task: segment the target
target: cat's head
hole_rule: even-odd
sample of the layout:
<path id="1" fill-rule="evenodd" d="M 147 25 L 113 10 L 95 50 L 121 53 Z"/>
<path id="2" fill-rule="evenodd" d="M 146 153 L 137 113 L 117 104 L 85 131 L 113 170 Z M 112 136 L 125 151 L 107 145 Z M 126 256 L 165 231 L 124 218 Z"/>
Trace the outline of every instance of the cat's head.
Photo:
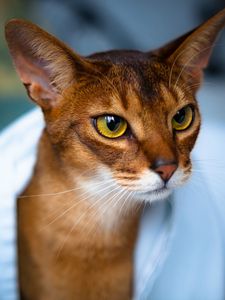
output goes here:
<path id="1" fill-rule="evenodd" d="M 72 176 L 78 173 L 87 181 L 91 176 L 95 182 L 95 190 L 99 189 L 101 184 L 110 187 L 120 189 L 121 195 L 130 193 L 136 199 L 143 199 L 151 201 L 167 197 L 172 189 L 184 183 L 191 175 L 191 163 L 190 154 L 197 138 L 200 127 L 200 115 L 195 95 L 201 81 L 203 69 L 207 66 L 208 60 L 217 35 L 225 23 L 225 9 L 201 26 L 161 48 L 151 52 L 127 51 L 116 50 L 83 57 L 75 53 L 61 42 L 38 27 L 26 21 L 12 20 L 6 26 L 6 36 L 16 69 L 32 100 L 41 106 L 46 120 L 46 134 L 64 168 Z"/>

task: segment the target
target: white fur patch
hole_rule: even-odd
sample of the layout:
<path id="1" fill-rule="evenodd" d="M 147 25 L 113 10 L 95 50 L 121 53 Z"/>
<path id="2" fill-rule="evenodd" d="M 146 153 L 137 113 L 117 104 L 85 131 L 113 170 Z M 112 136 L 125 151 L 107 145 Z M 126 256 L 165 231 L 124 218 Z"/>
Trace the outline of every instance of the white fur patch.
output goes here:
<path id="1" fill-rule="evenodd" d="M 100 167 L 97 171 L 95 176 L 89 179 L 82 180 L 79 183 L 87 195 L 86 199 L 91 202 L 91 206 L 96 209 L 97 213 L 96 216 L 102 224 L 106 230 L 112 229 L 117 224 L 118 226 L 123 211 L 129 203 L 132 192 L 118 184 L 116 180 L 112 176 L 110 171 L 105 167 Z"/>
<path id="2" fill-rule="evenodd" d="M 136 189 L 135 197 L 139 200 L 151 202 L 153 201 L 160 200 L 167 198 L 171 192 L 171 191 L 167 189 L 164 187 L 164 183 L 160 176 L 156 173 L 153 171 L 149 170 L 145 170 L 142 174 L 139 180 L 137 181 L 136 185 L 137 191 Z"/>
<path id="3" fill-rule="evenodd" d="M 140 179 L 135 182 L 135 186 L 136 190 L 134 197 L 138 200 L 146 201 L 151 202 L 166 199 L 171 193 L 173 189 L 178 187 L 182 185 L 186 182 L 189 177 L 189 175 L 185 174 L 183 170 L 180 168 L 178 168 L 170 179 L 165 186 L 164 182 L 158 174 L 153 171 L 149 170 L 144 171 L 141 176 Z"/>
<path id="4" fill-rule="evenodd" d="M 121 217 L 125 211 L 132 207 L 139 202 L 144 201 L 150 202 L 162 200 L 168 198 L 174 188 L 182 185 L 187 180 L 189 176 L 184 173 L 181 168 L 178 168 L 166 185 L 159 175 L 153 171 L 149 170 L 145 170 L 137 180 L 129 180 L 129 186 L 124 186 L 112 176 L 111 170 L 106 167 L 100 167 L 97 171 L 95 176 L 81 180 L 79 183 L 86 195 L 85 199 L 91 203 L 91 206 L 96 209 L 99 220 L 104 226 L 104 228 L 108 229 L 107 231 L 119 224 Z"/>

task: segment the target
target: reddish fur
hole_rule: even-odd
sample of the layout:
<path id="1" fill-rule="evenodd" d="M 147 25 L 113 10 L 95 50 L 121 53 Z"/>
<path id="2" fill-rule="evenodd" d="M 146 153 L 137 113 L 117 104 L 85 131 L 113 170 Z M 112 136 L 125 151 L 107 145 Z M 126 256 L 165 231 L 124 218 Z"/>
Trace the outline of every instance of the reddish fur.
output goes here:
<path id="1" fill-rule="evenodd" d="M 29 93 L 30 97 L 42 107 L 46 122 L 46 127 L 40 140 L 37 160 L 32 179 L 18 201 L 18 237 L 19 275 L 21 298 L 33 300 L 80 299 L 131 299 L 133 291 L 133 254 L 140 214 L 140 210 L 133 211 L 133 204 L 129 203 L 126 214 L 122 213 L 114 227 L 109 230 L 102 225 L 97 209 L 91 207 L 91 201 L 80 201 L 82 190 L 55 195 L 46 195 L 78 187 L 81 172 L 86 172 L 83 178 L 94 176 L 96 168 L 100 165 L 108 166 L 115 174 L 115 178 L 124 186 L 129 185 L 130 178 L 138 178 L 140 172 L 151 167 L 158 158 L 170 161 L 177 160 L 180 167 L 189 172 L 191 165 L 189 156 L 197 137 L 200 126 L 200 117 L 195 96 L 196 90 L 200 83 L 202 70 L 207 64 L 210 52 L 204 51 L 204 56 L 196 54 L 214 43 L 217 34 L 224 24 L 225 10 L 195 30 L 160 49 L 149 53 L 134 51 L 113 51 L 95 54 L 85 58 L 76 55 L 63 44 L 36 26 L 26 21 L 16 20 L 9 22 L 6 28 L 6 37 L 18 72 Z M 89 118 L 105 113 L 113 113 L 125 118 L 132 127 L 134 138 L 122 138 L 115 140 L 105 139 L 96 132 Z M 187 104 L 192 104 L 195 109 L 195 121 L 190 129 L 174 136 L 170 121 L 177 111 Z M 84 212 L 86 216 L 77 224 L 69 238 L 64 240 L 74 223 Z M 71 203 L 76 205 L 63 216 L 52 222 L 55 217 L 71 207 Z M 183 69 L 187 61 L 191 62 Z"/>

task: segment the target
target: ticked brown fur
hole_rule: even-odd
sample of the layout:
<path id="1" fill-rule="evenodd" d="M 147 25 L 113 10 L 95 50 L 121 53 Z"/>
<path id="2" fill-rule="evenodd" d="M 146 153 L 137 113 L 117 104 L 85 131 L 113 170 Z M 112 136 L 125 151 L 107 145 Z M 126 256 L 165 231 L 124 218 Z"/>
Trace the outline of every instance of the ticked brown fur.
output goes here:
<path id="1" fill-rule="evenodd" d="M 31 98 L 42 108 L 46 124 L 40 140 L 35 168 L 29 184 L 18 200 L 18 242 L 19 276 L 21 299 L 34 300 L 106 299 L 119 300 L 131 299 L 133 294 L 133 257 L 142 203 L 136 198 L 130 196 L 135 183 L 147 169 L 153 170 L 154 162 L 159 159 L 169 162 L 176 161 L 178 166 L 184 173 L 181 184 L 191 172 L 190 153 L 197 137 L 200 126 L 200 116 L 195 94 L 201 82 L 202 71 L 207 65 L 211 50 L 217 35 L 225 24 L 225 9 L 198 28 L 161 48 L 151 52 L 129 51 L 118 50 L 94 54 L 88 57 L 81 57 L 59 41 L 35 25 L 23 20 L 12 20 L 6 26 L 6 37 L 15 66 Z M 101 136 L 94 127 L 93 118 L 105 114 L 118 115 L 126 120 L 131 126 L 129 135 L 116 139 L 108 139 Z M 195 116 L 192 126 L 188 130 L 175 134 L 171 126 L 171 120 L 178 110 L 187 105 L 192 105 Z M 125 189 L 124 194 L 117 190 L 110 190 L 110 183 L 113 178 L 120 187 Z M 108 173 L 111 179 L 107 181 Z"/>

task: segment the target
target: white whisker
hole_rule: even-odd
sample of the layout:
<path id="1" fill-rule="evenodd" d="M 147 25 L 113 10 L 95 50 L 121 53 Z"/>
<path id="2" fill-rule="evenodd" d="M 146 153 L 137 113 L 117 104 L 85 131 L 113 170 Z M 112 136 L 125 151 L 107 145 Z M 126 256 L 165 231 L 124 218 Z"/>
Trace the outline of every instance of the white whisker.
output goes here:
<path id="1" fill-rule="evenodd" d="M 57 256 L 58 258 L 64 246 L 70 235 L 75 228 L 80 222 L 90 209 L 94 208 L 99 202 L 101 202 L 102 199 L 104 199 L 104 197 L 108 194 L 112 192 L 113 191 L 109 191 L 106 195 L 104 195 L 96 201 L 89 207 L 88 207 L 87 211 L 83 212 L 73 225 L 63 241 L 57 252 Z"/>
<path id="2" fill-rule="evenodd" d="M 55 218 L 49 223 L 45 225 L 45 226 L 40 229 L 42 230 L 46 228 L 46 227 L 51 225 L 66 214 L 67 213 L 78 205 L 82 202 L 86 201 L 88 199 L 93 196 L 90 195 L 89 192 L 88 193 L 87 191 L 82 194 L 81 193 L 81 197 L 83 195 L 89 194 L 87 197 L 83 198 L 82 198 L 77 202 L 76 202 L 71 206 L 68 208 L 62 213 Z M 106 187 L 98 192 L 100 192 L 100 193 L 104 191 L 105 190 L 109 189 L 110 187 L 115 186 L 115 183 L 111 185 Z M 111 190 L 107 193 L 111 193 L 112 192 Z"/>

